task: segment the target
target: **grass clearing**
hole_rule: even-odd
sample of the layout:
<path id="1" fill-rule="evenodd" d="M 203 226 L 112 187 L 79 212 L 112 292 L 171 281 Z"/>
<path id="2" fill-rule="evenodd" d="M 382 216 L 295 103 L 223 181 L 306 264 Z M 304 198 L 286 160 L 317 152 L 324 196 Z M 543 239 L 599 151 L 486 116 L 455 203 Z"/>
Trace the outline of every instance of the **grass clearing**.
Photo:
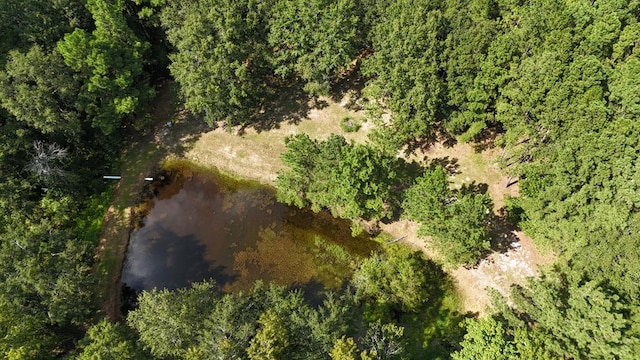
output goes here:
<path id="1" fill-rule="evenodd" d="M 223 126 L 204 132 L 184 155 L 186 159 L 205 166 L 215 167 L 234 176 L 255 180 L 271 185 L 275 184 L 276 174 L 284 168 L 280 156 L 285 150 L 284 139 L 288 136 L 302 133 L 306 133 L 313 139 L 322 140 L 328 138 L 332 134 L 339 134 L 354 142 L 365 142 L 368 134 L 368 126 L 363 126 L 358 132 L 346 133 L 340 128 L 340 120 L 347 116 L 362 122 L 364 118 L 364 112 L 348 110 L 328 98 L 320 98 L 320 108 L 311 108 L 304 117 L 295 122 L 287 121 L 285 117 L 273 121 L 279 125 L 268 131 L 262 131 L 251 128 L 233 127 L 230 132 Z"/>

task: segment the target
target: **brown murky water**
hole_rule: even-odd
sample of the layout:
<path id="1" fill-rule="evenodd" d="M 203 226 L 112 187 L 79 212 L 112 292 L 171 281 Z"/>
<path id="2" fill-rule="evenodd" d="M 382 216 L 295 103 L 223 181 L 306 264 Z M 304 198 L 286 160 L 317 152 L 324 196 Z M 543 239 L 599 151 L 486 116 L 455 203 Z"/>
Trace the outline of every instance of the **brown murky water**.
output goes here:
<path id="1" fill-rule="evenodd" d="M 348 222 L 333 218 L 329 214 L 297 209 L 277 202 L 272 190 L 247 182 L 240 182 L 217 175 L 174 166 L 169 169 L 168 184 L 156 189 L 156 195 L 147 202 L 147 215 L 141 219 L 141 226 L 132 232 L 122 276 L 122 283 L 138 291 L 159 288 L 173 289 L 187 286 L 192 282 L 213 278 L 226 291 L 249 290 L 256 280 L 312 289 L 323 288 L 339 288 L 350 274 L 354 259 L 369 255 L 377 245 L 366 236 L 352 237 Z"/>

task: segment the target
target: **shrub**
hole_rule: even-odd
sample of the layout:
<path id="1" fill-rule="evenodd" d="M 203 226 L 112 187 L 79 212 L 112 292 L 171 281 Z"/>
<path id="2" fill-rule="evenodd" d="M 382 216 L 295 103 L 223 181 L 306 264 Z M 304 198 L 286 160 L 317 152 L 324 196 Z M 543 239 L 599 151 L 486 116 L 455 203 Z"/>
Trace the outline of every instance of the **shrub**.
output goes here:
<path id="1" fill-rule="evenodd" d="M 341 121 L 340 126 L 343 131 L 348 133 L 351 132 L 355 132 L 359 130 L 362 124 L 358 121 L 349 116 L 344 116 Z"/>

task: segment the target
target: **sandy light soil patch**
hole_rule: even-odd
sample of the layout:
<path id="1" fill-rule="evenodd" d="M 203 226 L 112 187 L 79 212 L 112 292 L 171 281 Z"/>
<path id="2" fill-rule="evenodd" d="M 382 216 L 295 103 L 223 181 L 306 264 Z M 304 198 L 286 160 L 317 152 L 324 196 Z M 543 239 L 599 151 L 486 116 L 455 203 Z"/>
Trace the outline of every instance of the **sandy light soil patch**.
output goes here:
<path id="1" fill-rule="evenodd" d="M 527 278 L 537 276 L 539 268 L 549 264 L 554 260 L 552 256 L 541 256 L 537 251 L 530 238 L 521 232 L 515 232 L 519 242 L 513 243 L 511 249 L 505 252 L 495 252 L 484 259 L 475 267 L 471 269 L 460 267 L 450 272 L 456 280 L 465 310 L 483 315 L 492 303 L 487 289 L 491 288 L 496 290 L 508 299 L 511 285 L 516 284 L 524 285 Z"/>

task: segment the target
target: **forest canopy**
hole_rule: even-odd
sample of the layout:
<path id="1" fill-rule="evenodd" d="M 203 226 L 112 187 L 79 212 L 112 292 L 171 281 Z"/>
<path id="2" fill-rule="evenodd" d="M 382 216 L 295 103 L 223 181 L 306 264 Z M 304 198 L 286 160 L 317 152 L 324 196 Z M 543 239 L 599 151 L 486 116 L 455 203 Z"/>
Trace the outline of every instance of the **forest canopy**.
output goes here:
<path id="1" fill-rule="evenodd" d="M 10 359 L 87 358 L 167 358 L 202 359 L 236 355 L 251 358 L 285 358 L 296 351 L 317 358 L 383 359 L 409 357 L 427 353 L 466 359 L 491 355 L 496 358 L 630 358 L 639 353 L 640 209 L 640 2 L 633 0 L 311 0 L 185 0 L 3 0 L 0 7 L 0 209 L 0 356 Z M 416 312 L 437 305 L 437 290 L 414 273 L 424 268 L 435 277 L 432 264 L 414 254 L 377 254 L 358 266 L 352 288 L 314 308 L 299 293 L 275 287 L 257 286 L 251 293 L 224 295 L 208 282 L 177 292 L 159 291 L 141 294 L 139 306 L 124 323 L 112 324 L 95 319 L 96 293 L 92 269 L 98 239 L 94 219 L 102 217 L 111 192 L 99 176 L 119 167 L 125 137 L 149 130 L 140 122 L 163 79 L 175 80 L 183 107 L 208 124 L 249 125 L 262 121 L 259 116 L 283 90 L 297 89 L 308 98 L 330 95 L 347 75 L 363 81 L 362 102 L 374 127 L 367 144 L 351 143 L 337 135 L 319 141 L 302 134 L 288 138 L 277 185 L 280 199 L 291 204 L 327 210 L 354 221 L 386 221 L 400 217 L 414 220 L 451 263 L 473 265 L 490 249 L 492 204 L 487 195 L 453 190 L 442 167 L 417 168 L 401 158 L 444 139 L 472 143 L 489 139 L 504 152 L 502 169 L 519 182 L 520 195 L 507 201 L 510 218 L 541 247 L 556 253 L 556 265 L 526 286 L 514 288 L 510 303 L 496 298 L 494 313 L 486 318 L 466 320 L 466 336 L 431 334 L 441 346 L 435 353 L 422 334 L 422 344 L 409 344 L 424 323 Z M 190 310 L 177 304 L 194 304 Z"/>

